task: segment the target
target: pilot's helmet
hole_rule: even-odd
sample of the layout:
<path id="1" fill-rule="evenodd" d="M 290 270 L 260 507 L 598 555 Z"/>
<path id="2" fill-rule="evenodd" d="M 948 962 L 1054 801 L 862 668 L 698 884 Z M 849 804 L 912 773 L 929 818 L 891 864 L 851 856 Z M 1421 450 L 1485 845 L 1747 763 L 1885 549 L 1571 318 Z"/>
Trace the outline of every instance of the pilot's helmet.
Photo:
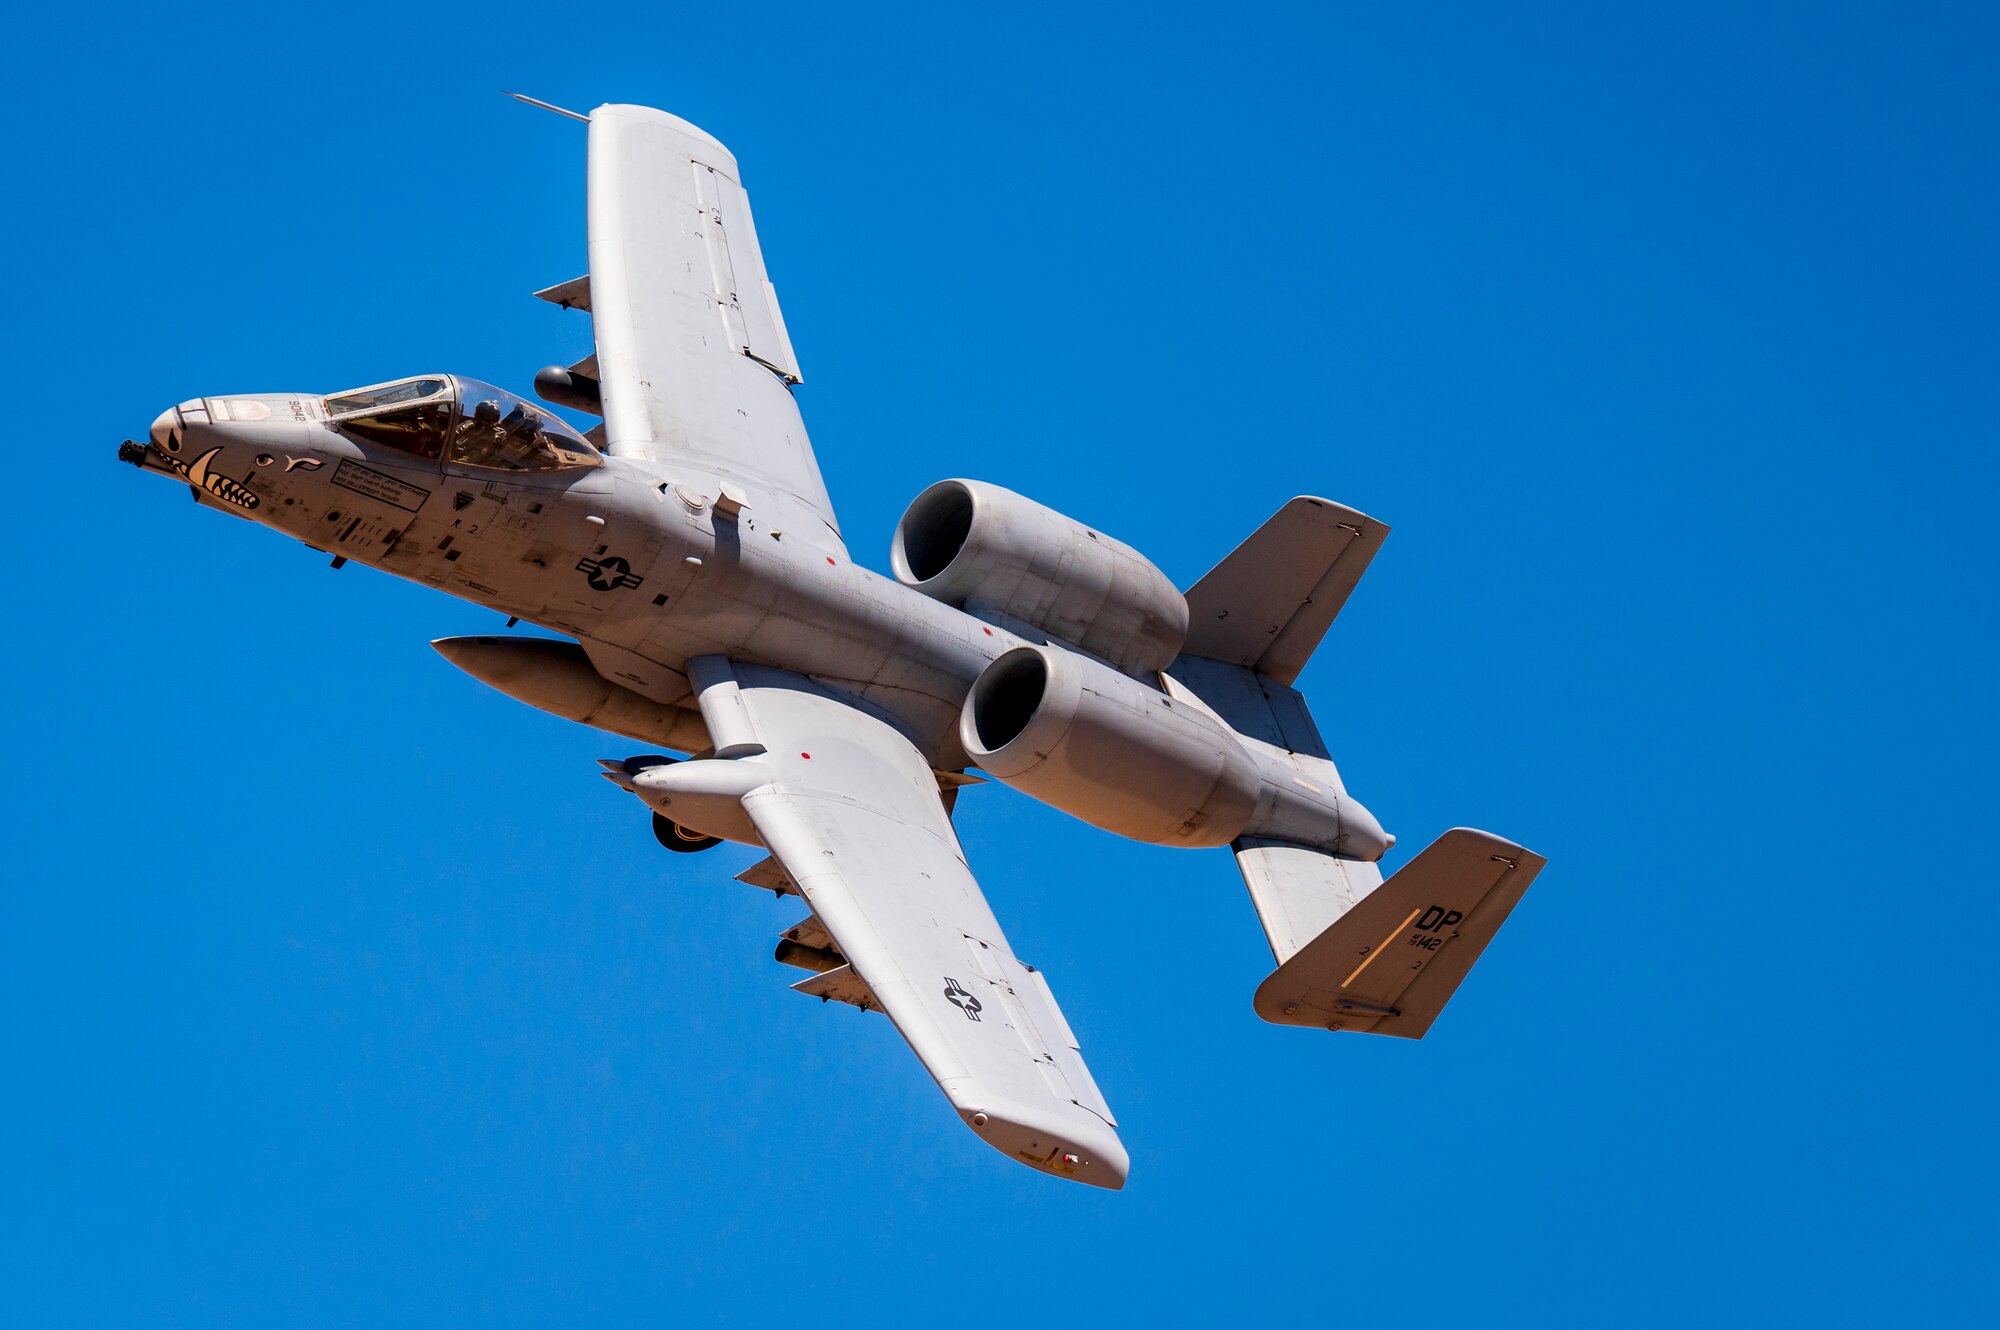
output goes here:
<path id="1" fill-rule="evenodd" d="M 499 422 L 501 413 L 498 402 L 491 400 L 482 400 L 476 406 L 473 413 L 473 423 L 482 426 L 493 426 Z"/>

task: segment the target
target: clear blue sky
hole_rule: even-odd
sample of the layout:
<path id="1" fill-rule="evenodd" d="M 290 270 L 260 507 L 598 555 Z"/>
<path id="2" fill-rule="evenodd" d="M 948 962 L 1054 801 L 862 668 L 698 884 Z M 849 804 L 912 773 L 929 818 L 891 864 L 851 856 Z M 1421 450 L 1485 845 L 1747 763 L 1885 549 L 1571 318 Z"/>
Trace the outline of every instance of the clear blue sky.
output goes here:
<path id="1" fill-rule="evenodd" d="M 35 6 L 11 18 L 7 86 L 13 477 L 1 977 L 8 1073 L 0 1111 L 0 1321 L 16 1326 L 1509 1324 L 1903 1322 L 1989 1313 L 1995 1230 L 1991 916 L 1999 24 L 1979 5 L 924 7 L 920 6 Z M 854 549 L 879 569 L 901 505 L 942 475 L 989 478 L 1113 531 L 1186 583 L 1293 493 L 1327 494 L 1397 529 L 1303 682 L 1352 788 L 1411 846 L 1456 823 L 1494 828 L 1552 862 L 1428 1040 L 1333 1037 L 1262 1025 L 1249 1002 L 1271 959 L 1229 857 L 1120 843 L 995 787 L 960 804 L 966 848 L 1019 952 L 1051 973 L 1135 1160 L 1123 1195 L 1070 1187 L 1012 1165 L 965 1133 L 885 1021 L 791 995 L 770 946 L 798 910 L 728 881 L 751 851 L 670 858 L 592 761 L 632 747 L 522 707 L 451 670 L 427 640 L 501 627 L 482 610 L 321 557 L 116 464 L 115 445 L 192 394 L 341 387 L 439 368 L 513 385 L 587 350 L 588 324 L 527 297 L 584 269 L 582 127 L 501 99 L 502 86 L 581 108 L 616 99 L 663 105 L 711 129 L 739 154 L 808 381 L 800 399 Z"/>

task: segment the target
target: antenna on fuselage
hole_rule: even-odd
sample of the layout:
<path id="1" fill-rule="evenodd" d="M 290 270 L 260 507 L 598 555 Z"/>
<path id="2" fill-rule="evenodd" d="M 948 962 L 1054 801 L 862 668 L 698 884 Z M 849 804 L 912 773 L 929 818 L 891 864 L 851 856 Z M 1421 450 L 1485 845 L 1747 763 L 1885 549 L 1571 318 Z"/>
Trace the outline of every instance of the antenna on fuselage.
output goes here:
<path id="1" fill-rule="evenodd" d="M 502 90 L 505 95 L 527 104 L 547 110 L 586 123 L 590 122 L 588 116 L 552 104 L 520 93 Z"/>

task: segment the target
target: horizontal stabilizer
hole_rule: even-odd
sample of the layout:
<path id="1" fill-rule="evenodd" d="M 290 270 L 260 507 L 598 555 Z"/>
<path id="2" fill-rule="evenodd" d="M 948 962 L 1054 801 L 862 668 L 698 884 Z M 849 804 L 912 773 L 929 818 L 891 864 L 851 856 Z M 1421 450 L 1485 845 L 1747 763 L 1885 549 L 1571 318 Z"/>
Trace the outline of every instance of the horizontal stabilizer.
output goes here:
<path id="1" fill-rule="evenodd" d="M 1488 833 L 1461 827 L 1447 832 L 1282 963 L 1257 990 L 1254 1008 L 1264 1020 L 1278 1024 L 1352 1030 L 1421 1039 L 1546 861 L 1542 856 Z"/>
<path id="2" fill-rule="evenodd" d="M 1289 685 L 1295 681 L 1388 534 L 1390 527 L 1354 510 L 1318 497 L 1295 497 L 1185 593 L 1190 622 L 1183 653 L 1245 667 Z"/>

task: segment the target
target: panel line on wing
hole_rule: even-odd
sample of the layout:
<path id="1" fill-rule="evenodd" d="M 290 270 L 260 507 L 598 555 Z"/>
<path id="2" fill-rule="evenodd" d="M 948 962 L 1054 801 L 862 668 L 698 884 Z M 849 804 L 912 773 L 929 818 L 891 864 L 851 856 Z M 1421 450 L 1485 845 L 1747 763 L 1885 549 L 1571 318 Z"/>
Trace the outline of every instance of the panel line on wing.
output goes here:
<path id="1" fill-rule="evenodd" d="M 721 208 L 720 190 L 727 180 L 711 167 L 697 161 L 691 163 L 704 246 L 709 262 L 712 298 L 717 308 L 726 341 L 733 351 L 748 354 L 748 337 L 737 296 L 737 284 Z"/>

